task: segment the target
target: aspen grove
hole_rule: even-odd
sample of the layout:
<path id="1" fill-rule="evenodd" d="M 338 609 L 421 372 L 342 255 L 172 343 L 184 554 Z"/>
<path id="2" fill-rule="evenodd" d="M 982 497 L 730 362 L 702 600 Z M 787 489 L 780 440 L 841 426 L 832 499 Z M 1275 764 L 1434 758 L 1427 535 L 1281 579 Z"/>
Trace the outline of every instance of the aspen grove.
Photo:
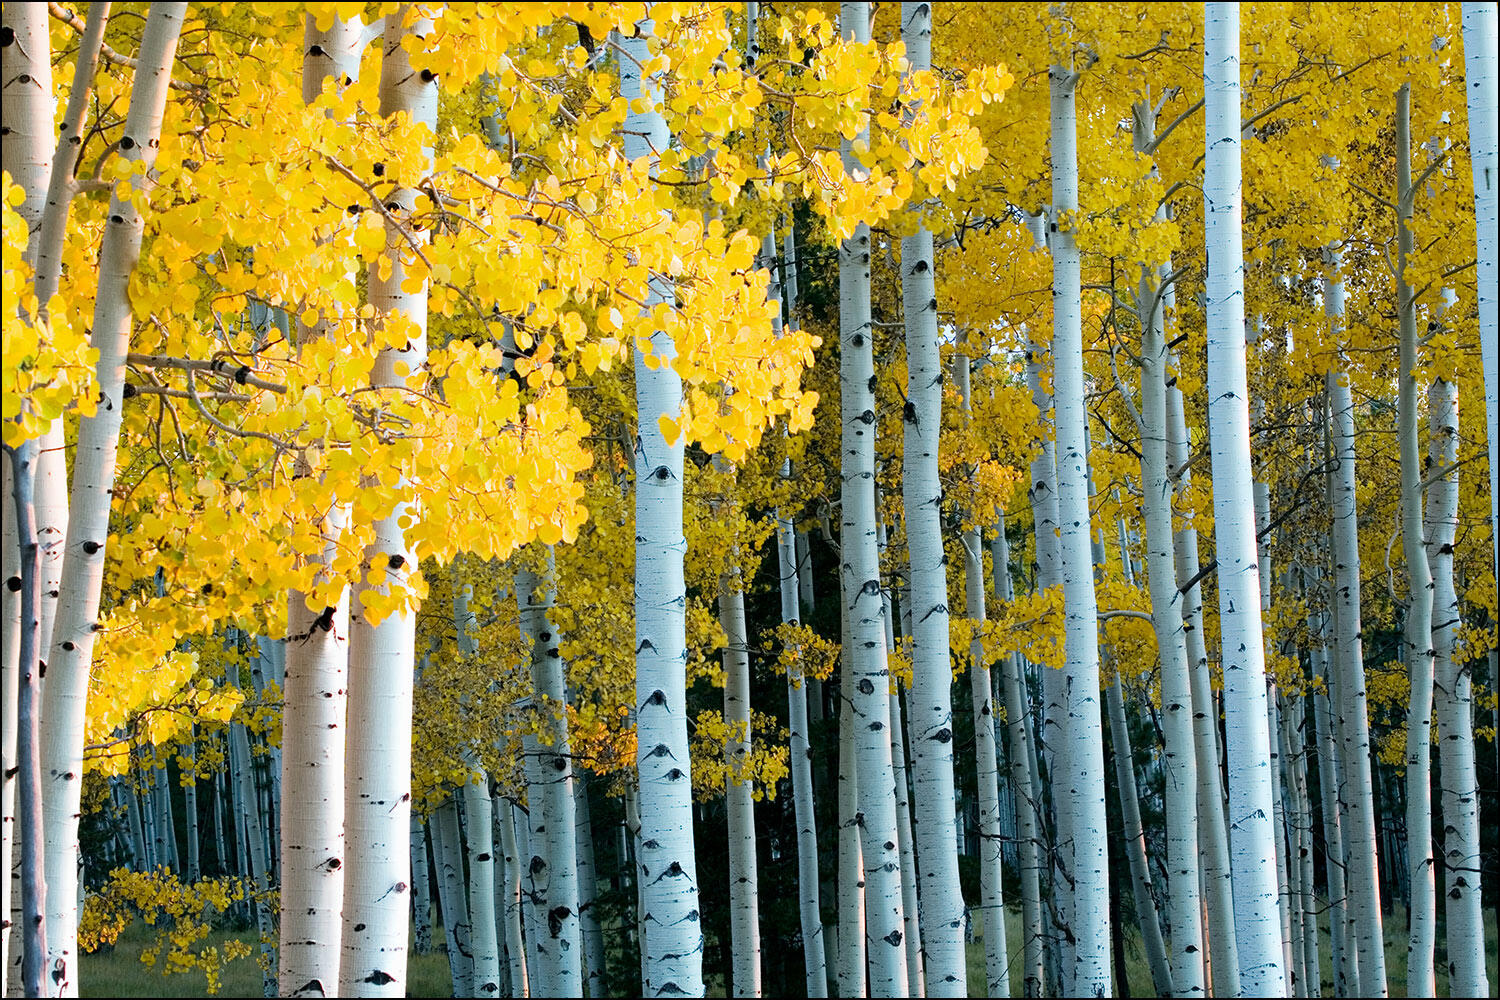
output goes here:
<path id="1" fill-rule="evenodd" d="M 119 990 L 144 962 L 151 996 L 260 991 L 264 996 L 1492 996 L 1500 947 L 1500 596 L 1500 346 L 1500 44 L 1495 3 L 168 3 L 6 3 L 0 33 L 3 247 L 3 643 L 0 952 L 7 996 L 70 997 Z"/>

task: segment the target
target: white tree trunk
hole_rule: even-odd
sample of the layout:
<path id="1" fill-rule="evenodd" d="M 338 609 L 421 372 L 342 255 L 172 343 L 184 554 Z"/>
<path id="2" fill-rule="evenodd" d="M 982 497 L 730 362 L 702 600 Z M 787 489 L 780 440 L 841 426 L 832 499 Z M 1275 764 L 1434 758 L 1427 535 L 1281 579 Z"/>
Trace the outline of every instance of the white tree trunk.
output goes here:
<path id="1" fill-rule="evenodd" d="M 1242 232 L 1241 228 L 1239 14 L 1237 4 L 1209 3 L 1206 9 L 1204 69 L 1206 98 L 1205 235 L 1209 265 L 1207 283 L 1208 393 L 1228 757 L 1235 922 L 1242 992 L 1260 996 L 1285 996 L 1286 978 L 1279 928 L 1264 660 L 1254 515 L 1245 364 Z"/>
<path id="2" fill-rule="evenodd" d="M 79 421 L 59 604 L 43 700 L 43 717 L 47 719 L 42 746 L 43 801 L 47 839 L 46 846 L 48 969 L 61 997 L 77 996 L 78 836 L 87 699 L 103 575 L 111 498 L 122 415 L 124 364 L 133 322 L 127 287 L 139 254 L 145 223 L 135 207 L 139 199 L 112 197 L 100 254 L 98 287 L 90 344 L 98 353 L 96 389 L 100 400 L 96 414 Z M 148 171 L 136 184 L 144 183 L 155 157 L 185 3 L 158 3 L 150 7 L 118 155 L 145 164 Z"/>
<path id="3" fill-rule="evenodd" d="M 975 526 L 963 531 L 966 616 L 971 620 L 974 631 L 970 646 L 970 690 L 974 716 L 976 767 L 979 809 L 980 906 L 983 917 L 987 994 L 994 997 L 1010 997 L 1009 963 L 1005 907 L 1001 882 L 1003 857 L 995 722 L 991 675 L 979 631 L 986 619 L 985 580 L 981 531 Z M 970 359 L 961 353 L 954 358 L 954 379 L 967 422 L 971 408 Z"/>
<path id="4" fill-rule="evenodd" d="M 584 984 L 589 997 L 596 998 L 604 995 L 607 974 L 605 945 L 597 908 L 597 874 L 587 776 L 586 772 L 574 770 L 573 775 L 573 794 L 575 810 L 575 843 L 579 904 L 578 908 L 584 961 Z"/>
<path id="5" fill-rule="evenodd" d="M 1434 668 L 1432 649 L 1432 579 L 1423 532 L 1422 451 L 1418 434 L 1418 354 L 1415 295 L 1404 279 L 1406 262 L 1414 247 L 1409 225 L 1413 198 L 1410 147 L 1410 84 L 1405 84 L 1398 90 L 1395 133 L 1397 170 L 1398 242 L 1396 277 L 1400 337 L 1398 414 L 1397 419 L 1401 477 L 1401 529 L 1408 584 L 1403 636 L 1404 658 L 1410 682 L 1406 748 L 1406 813 L 1411 906 L 1406 990 L 1409 996 L 1428 997 L 1435 995 L 1436 906 L 1431 834 L 1430 753 Z"/>
<path id="6" fill-rule="evenodd" d="M 497 799 L 494 814 L 499 829 L 504 871 L 504 897 L 505 944 L 509 970 L 510 994 L 513 998 L 530 996 L 527 957 L 523 936 L 522 859 L 518 849 L 513 804 L 508 800 Z"/>
<path id="7" fill-rule="evenodd" d="M 384 575 L 381 585 L 361 577 L 351 594 L 345 810 L 345 873 L 340 991 L 345 996 L 405 996 L 410 910 L 410 860 L 409 839 L 412 701 L 416 615 L 410 607 L 393 612 L 374 625 L 364 617 L 363 595 L 401 592 L 417 565 L 401 522 L 420 516 L 415 504 L 408 498 L 375 525 L 375 539 L 364 551 L 364 572 Z M 406 387 L 408 371 L 417 379 L 426 362 L 427 286 L 405 291 L 406 270 L 401 261 L 409 237 L 422 241 L 423 232 L 402 233 L 389 218 L 386 224 L 386 250 L 391 266 L 384 279 L 375 265 L 370 268 L 368 298 L 377 316 L 412 323 L 414 334 L 402 350 L 385 349 L 377 357 L 371 376 L 372 387 Z M 386 19 L 380 82 L 380 113 L 387 117 L 402 114 L 435 130 L 438 101 L 436 77 L 414 72 L 402 40 L 408 32 L 419 37 L 433 30 L 431 21 L 418 16 L 406 27 L 407 7 Z M 420 192 L 403 187 L 384 195 L 396 218 L 411 214 Z"/>
<path id="8" fill-rule="evenodd" d="M 283 689 L 282 748 L 280 943 L 280 991 L 287 996 L 325 996 L 337 989 L 339 978 L 341 919 L 344 882 L 344 771 L 349 622 L 348 588 L 331 607 L 309 608 L 306 595 L 294 589 L 288 593 L 286 665 Z M 357 21 L 334 20 L 328 31 L 318 31 L 314 17 L 308 16 L 304 36 L 303 97 L 308 103 L 320 96 L 325 80 L 348 81 L 358 76 L 361 27 Z M 348 510 L 335 506 L 320 525 L 324 548 L 317 558 L 321 571 L 336 558 Z"/>
<path id="9" fill-rule="evenodd" d="M 920 919 L 927 996 L 960 997 L 968 994 L 964 941 L 965 903 L 959 879 L 954 809 L 952 671 L 949 643 L 949 614 L 938 461 L 941 435 L 943 375 L 935 287 L 935 258 L 932 233 L 921 227 L 901 241 L 902 294 L 908 357 L 907 407 L 903 424 L 903 501 L 910 570 L 909 591 L 913 611 L 912 646 L 913 679 L 908 718 L 915 813 L 914 825 L 921 904 Z M 912 72 L 931 70 L 931 3 L 921 0 L 902 3 L 902 36 Z M 993 728 L 989 730 L 990 779 L 993 783 Z"/>
<path id="10" fill-rule="evenodd" d="M 1435 656 L 1437 718 L 1442 785 L 1441 794 L 1444 835 L 1446 943 L 1452 996 L 1489 996 L 1479 882 L 1481 860 L 1477 778 L 1472 728 L 1472 671 L 1455 661 L 1455 643 L 1460 616 L 1453 569 L 1459 505 L 1458 460 L 1459 411 L 1456 384 L 1437 378 L 1429 393 L 1431 468 L 1447 471 L 1429 488 L 1427 546 L 1435 583 L 1432 640 Z"/>
<path id="11" fill-rule="evenodd" d="M 719 620 L 727 639 L 724 655 L 726 682 L 724 693 L 724 718 L 731 730 L 725 748 L 732 974 L 733 995 L 739 997 L 761 996 L 761 960 L 755 818 L 752 782 L 742 776 L 749 763 L 752 749 L 749 646 L 745 618 L 745 605 L 738 565 L 729 573 L 720 576 L 718 583 Z"/>
<path id="12" fill-rule="evenodd" d="M 10 463 L 0 460 L 3 484 L 0 508 L 3 513 L 3 533 L 0 537 L 0 584 L 0 622 L 4 623 L 0 635 L 0 783 L 0 826 L 3 830 L 3 840 L 0 844 L 0 945 L 0 982 L 7 997 L 21 995 L 20 967 L 22 948 L 19 942 L 21 869 L 15 810 L 18 769 L 16 761 L 17 752 L 20 642 L 21 635 L 20 564 Z"/>
<path id="13" fill-rule="evenodd" d="M 477 997 L 494 997 L 500 994 L 500 958 L 495 907 L 493 821 L 487 774 L 481 770 L 462 787 L 468 867 L 469 899 L 469 921 L 472 963 L 470 995 Z"/>
<path id="14" fill-rule="evenodd" d="M 413 931 L 413 947 L 416 954 L 428 954 L 432 948 L 431 902 L 432 894 L 427 845 L 427 824 L 417 812 L 413 811 L 410 820 L 410 849 L 412 873 Z"/>
<path id="15" fill-rule="evenodd" d="M 847 585 L 841 574 L 841 663 L 839 693 L 838 802 L 838 865 L 837 880 L 838 902 L 838 994 L 841 998 L 866 996 L 863 867 L 858 826 L 858 773 L 855 761 L 855 715 L 850 694 L 856 684 Z M 904 797 L 898 789 L 897 795 L 904 803 Z"/>
<path id="16" fill-rule="evenodd" d="M 270 860 L 265 848 L 261 814 L 254 806 L 256 799 L 254 788 L 253 761 L 248 731 L 242 723 L 232 722 L 229 727 L 231 775 L 239 808 L 235 810 L 235 827 L 245 846 L 243 870 L 254 898 L 247 901 L 253 911 L 260 939 L 263 982 L 263 994 L 268 997 L 275 996 L 277 981 L 275 939 L 270 908 L 266 895 L 271 885 Z M 235 682 L 232 672 L 228 678 L 231 687 Z"/>
<path id="17" fill-rule="evenodd" d="M 1141 342 L 1141 455 L 1142 511 L 1146 537 L 1146 564 L 1160 668 L 1168 875 L 1168 922 L 1171 928 L 1170 976 L 1175 996 L 1200 997 L 1205 995 L 1200 885 L 1197 759 L 1195 755 L 1191 685 L 1183 605 L 1173 548 L 1172 513 L 1172 482 L 1168 468 L 1167 372 L 1168 358 L 1159 285 L 1163 273 L 1143 274 L 1139 288 Z M 1137 106 L 1137 125 L 1148 126 L 1149 101 Z M 1146 126 L 1146 142 L 1154 130 Z"/>
<path id="18" fill-rule="evenodd" d="M 541 960 L 537 975 L 552 974 L 551 988 L 560 996 L 581 995 L 583 947 L 580 935 L 576 827 L 571 750 L 566 720 L 566 685 L 557 632 L 549 616 L 556 600 L 553 553 L 547 549 L 545 578 L 526 571 L 517 574 L 517 592 L 521 607 L 524 637 L 531 643 L 531 671 L 540 731 L 547 737 L 538 749 L 534 769 L 527 770 L 533 834 L 531 872 L 533 879 L 539 923 L 533 936 Z"/>
<path id="19" fill-rule="evenodd" d="M 1038 808 L 1027 719 L 1029 711 L 1023 687 L 1023 661 L 1019 654 L 1013 653 L 1007 658 L 1002 680 L 1008 735 L 1008 760 L 1016 807 L 1019 870 L 1022 897 L 1023 937 L 1022 996 L 1032 998 L 1042 996 L 1044 981 L 1044 935 L 1040 880 L 1039 842 L 1037 830 Z M 993 571 L 997 599 L 1007 604 L 1015 599 L 1009 568 L 1009 549 L 1003 520 L 997 524 L 992 545 Z"/>
<path id="20" fill-rule="evenodd" d="M 459 819 L 457 795 L 450 795 L 431 816 L 435 860 L 437 865 L 439 906 L 444 931 L 445 945 L 454 996 L 472 996 L 472 957 L 469 910 L 465 890 L 461 827 Z"/>
<path id="21" fill-rule="evenodd" d="M 1073 880 L 1071 929 L 1075 946 L 1071 968 L 1064 967 L 1064 980 L 1071 994 L 1104 995 L 1112 990 L 1109 920 L 1109 872 L 1099 677 L 1098 622 L 1091 554 L 1081 304 L 1081 260 L 1071 228 L 1053 233 L 1054 292 L 1054 402 L 1056 415 L 1059 545 L 1065 616 L 1066 761 L 1052 778 L 1066 800 L 1071 847 L 1060 852 Z M 1052 193 L 1054 212 L 1070 213 L 1078 211 L 1075 89 L 1078 76 L 1069 68 L 1054 66 L 1051 70 L 1051 113 Z"/>
<path id="22" fill-rule="evenodd" d="M 636 579 L 636 702 L 637 756 L 642 832 L 638 868 L 647 938 L 643 945 L 646 995 L 703 995 L 703 941 L 692 824 L 691 782 L 685 698 L 685 627 L 684 538 L 682 525 L 684 440 L 681 436 L 669 444 L 660 432 L 659 417 L 679 418 L 682 401 L 682 381 L 669 362 L 677 352 L 669 332 L 655 331 L 650 344 L 656 367 L 648 367 L 640 349 L 635 356 L 638 431 L 635 451 Z M 657 108 L 662 98 L 659 81 L 641 79 L 653 26 L 649 20 L 638 23 L 636 36 L 622 41 L 621 95 L 633 104 L 644 97 L 648 109 L 628 112 L 623 140 L 625 156 L 633 162 L 645 156 L 653 172 L 671 137 Z M 671 286 L 658 277 L 651 285 L 646 306 L 672 300 Z"/>
<path id="23" fill-rule="evenodd" d="M 1494 457 L 1500 454 L 1500 290 L 1500 247 L 1496 247 L 1500 225 L 1500 65 L 1500 17 L 1493 2 L 1466 2 L 1461 6 L 1471 165 L 1475 203 L 1477 242 L 1476 268 L 1480 339 L 1485 383 L 1486 438 L 1488 444 L 1493 555 L 1496 572 L 1500 575 L 1500 461 Z M 1482 965 L 1465 978 L 1465 989 L 1479 984 L 1486 974 Z M 1478 882 L 1477 869 L 1473 881 Z"/>

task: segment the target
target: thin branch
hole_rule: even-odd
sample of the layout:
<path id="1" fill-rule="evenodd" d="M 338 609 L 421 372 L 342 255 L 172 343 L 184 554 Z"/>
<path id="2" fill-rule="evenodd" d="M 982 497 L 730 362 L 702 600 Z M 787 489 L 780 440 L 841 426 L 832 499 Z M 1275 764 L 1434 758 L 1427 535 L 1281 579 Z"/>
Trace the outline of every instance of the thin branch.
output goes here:
<path id="1" fill-rule="evenodd" d="M 58 3 L 49 1 L 47 5 L 50 16 L 82 35 L 86 27 L 86 22 L 75 13 L 64 8 Z M 134 57 L 120 53 L 106 43 L 100 42 L 100 54 L 111 63 L 134 71 L 138 69 L 138 60 Z M 171 78 L 168 84 L 171 88 L 199 95 L 207 92 L 205 87 Z"/>
<path id="2" fill-rule="evenodd" d="M 206 361 L 166 356 L 130 353 L 126 357 L 127 364 L 140 367 L 169 368 L 191 372 L 200 371 L 224 376 L 232 379 L 237 383 L 283 394 L 288 391 L 285 385 L 264 380 L 254 375 L 249 366 L 235 364 L 223 358 Z"/>

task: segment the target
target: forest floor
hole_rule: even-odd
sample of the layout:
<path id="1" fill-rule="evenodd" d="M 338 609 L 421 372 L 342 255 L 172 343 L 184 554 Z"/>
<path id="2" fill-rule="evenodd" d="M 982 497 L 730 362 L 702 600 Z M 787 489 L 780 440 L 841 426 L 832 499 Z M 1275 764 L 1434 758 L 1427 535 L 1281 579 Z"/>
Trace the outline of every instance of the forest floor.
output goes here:
<path id="1" fill-rule="evenodd" d="M 142 953 L 156 942 L 156 930 L 138 922 L 126 931 L 112 950 L 82 957 L 82 997 L 198 997 L 207 995 L 204 973 L 196 969 L 169 975 L 140 961 Z M 412 955 L 409 964 L 409 997 L 444 997 L 452 995 L 446 956 L 438 951 L 425 955 Z M 1385 918 L 1385 934 L 1389 980 L 1393 996 L 1405 993 L 1406 929 L 1404 912 L 1399 909 Z M 255 956 L 224 963 L 218 995 L 228 997 L 253 997 L 262 995 L 261 973 Z M 1131 928 L 1126 937 L 1127 975 L 1131 992 L 1138 996 L 1155 994 L 1138 934 Z M 978 996 L 985 981 L 982 929 L 976 922 L 974 943 L 968 946 L 968 973 L 972 993 Z M 1008 948 L 1012 963 L 1012 995 L 1019 995 L 1020 919 L 1018 911 L 1007 911 Z M 1500 983 L 1499 954 L 1494 908 L 1484 909 L 1490 984 Z M 1323 969 L 1323 996 L 1333 995 L 1326 923 L 1323 924 L 1320 953 Z M 226 943 L 247 937 L 228 930 L 216 932 L 199 947 L 217 946 L 222 954 Z M 1439 934 L 1437 995 L 1447 995 L 1447 973 Z M 723 995 L 722 981 L 708 984 L 719 987 L 718 995 Z"/>

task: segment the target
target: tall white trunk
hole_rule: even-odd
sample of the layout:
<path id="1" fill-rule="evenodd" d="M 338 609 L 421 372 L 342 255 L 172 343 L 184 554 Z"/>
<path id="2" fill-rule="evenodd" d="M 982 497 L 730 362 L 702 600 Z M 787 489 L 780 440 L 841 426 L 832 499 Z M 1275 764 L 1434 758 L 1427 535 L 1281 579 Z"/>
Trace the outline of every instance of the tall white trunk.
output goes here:
<path id="1" fill-rule="evenodd" d="M 858 825 L 858 773 L 855 762 L 855 716 L 850 695 L 856 683 L 850 624 L 848 583 L 841 576 L 840 593 L 841 625 L 841 662 L 839 694 L 838 800 L 838 936 L 838 996 L 845 997 L 866 997 L 863 866 Z M 898 789 L 897 795 L 904 803 L 904 797 Z"/>
<path id="2" fill-rule="evenodd" d="M 1170 972 L 1174 995 L 1193 998 L 1205 995 L 1199 853 L 1198 780 L 1193 727 L 1193 710 L 1184 613 L 1173 546 L 1172 515 L 1172 482 L 1168 468 L 1167 372 L 1168 356 L 1161 305 L 1161 272 L 1142 274 L 1138 294 L 1141 333 L 1141 482 L 1148 582 L 1160 667 L 1168 879 L 1168 922 L 1171 928 Z M 1152 131 L 1149 101 L 1137 105 L 1137 125 L 1145 129 L 1147 142 Z"/>
<path id="3" fill-rule="evenodd" d="M 827 997 L 827 976 L 823 927 L 820 910 L 820 886 L 816 818 L 813 796 L 808 701 L 805 678 L 800 669 L 800 651 L 794 649 L 787 679 L 789 742 L 789 766 L 793 792 L 793 807 L 797 833 L 799 914 L 803 948 L 807 995 L 813 997 Z M 778 510 L 776 528 L 781 618 L 784 624 L 795 625 L 801 622 L 798 542 L 792 521 Z M 783 470 L 783 475 L 790 475 L 789 463 Z"/>
<path id="4" fill-rule="evenodd" d="M 1063 974 L 1070 993 L 1102 996 L 1112 989 L 1109 923 L 1109 872 L 1099 676 L 1098 622 L 1091 554 L 1081 304 L 1081 259 L 1072 229 L 1053 232 L 1054 298 L 1054 403 L 1056 415 L 1059 546 L 1065 617 L 1066 761 L 1053 777 L 1067 803 L 1071 850 L 1063 846 L 1063 859 L 1073 878 L 1071 927 L 1074 943 L 1073 961 Z M 1069 67 L 1055 66 L 1050 69 L 1051 109 L 1052 198 L 1055 213 L 1078 212 L 1075 90 L 1078 76 Z"/>
<path id="5" fill-rule="evenodd" d="M 968 994 L 964 941 L 965 903 L 959 879 L 954 810 L 952 672 L 949 644 L 949 614 L 938 461 L 941 435 L 943 375 L 935 287 L 935 259 L 932 233 L 921 227 L 901 241 L 902 293 L 908 357 L 907 407 L 903 424 L 903 500 L 910 569 L 909 588 L 913 612 L 912 645 L 913 680 L 908 717 L 915 812 L 914 831 L 919 862 L 920 920 L 927 996 L 960 997 Z M 931 3 L 922 0 L 902 3 L 902 36 L 912 72 L 931 70 Z M 993 728 L 988 733 L 991 762 L 988 780 L 993 781 Z M 921 108 L 908 107 L 908 114 L 921 114 Z"/>
<path id="6" fill-rule="evenodd" d="M 1040 881 L 1039 841 L 1037 830 L 1038 805 L 1027 722 L 1029 711 L 1023 688 L 1023 660 L 1017 652 L 1007 657 L 1002 680 L 1008 735 L 1007 755 L 1015 803 L 1023 920 L 1022 934 L 1023 944 L 1022 995 L 1029 998 L 1042 996 L 1044 981 L 1044 936 Z M 993 571 L 997 598 L 1003 603 L 1014 601 L 1014 594 L 1009 568 L 1009 549 L 1003 518 L 995 528 L 995 540 L 992 545 Z"/>
<path id="7" fill-rule="evenodd" d="M 1500 455 L 1500 290 L 1500 247 L 1496 247 L 1500 228 L 1500 64 L 1500 17 L 1493 2 L 1466 2 L 1461 6 L 1471 165 L 1475 203 L 1477 242 L 1476 272 L 1480 338 L 1485 382 L 1486 441 L 1488 445 L 1493 555 L 1496 572 L 1500 574 L 1500 460 L 1494 456 Z M 1466 987 L 1476 985 L 1485 974 L 1482 966 L 1464 980 Z"/>
<path id="8" fill-rule="evenodd" d="M 1234 910 L 1242 993 L 1285 996 L 1286 980 L 1279 925 L 1263 643 L 1255 531 L 1245 363 L 1243 261 L 1241 222 L 1239 16 L 1237 4 L 1209 3 L 1206 8 L 1205 51 L 1205 237 L 1209 266 L 1207 281 L 1208 383 L 1210 433 L 1229 776 Z"/>
<path id="9" fill-rule="evenodd" d="M 1406 262 L 1414 247 L 1409 225 L 1413 198 L 1410 149 L 1410 84 L 1403 85 L 1397 93 L 1396 136 L 1398 228 L 1396 278 L 1400 340 L 1400 364 L 1397 426 L 1401 475 L 1401 527 L 1408 585 L 1403 637 L 1404 657 L 1410 681 L 1405 764 L 1409 875 L 1411 903 L 1406 990 L 1409 996 L 1434 996 L 1435 990 L 1436 901 L 1432 851 L 1430 741 L 1434 668 L 1432 649 L 1432 580 L 1423 533 L 1422 488 L 1422 451 L 1418 437 L 1418 352 L 1415 296 L 1405 279 Z"/>
<path id="10" fill-rule="evenodd" d="M 410 908 L 410 862 L 409 839 L 412 701 L 416 615 L 409 606 L 389 614 L 376 625 L 365 618 L 364 596 L 400 593 L 417 566 L 402 523 L 421 515 L 409 498 L 375 524 L 375 540 L 364 549 L 364 573 L 351 594 L 345 802 L 345 873 L 340 992 L 348 996 L 405 996 Z M 383 349 L 371 373 L 372 388 L 406 387 L 408 371 L 417 380 L 426 362 L 427 292 L 425 281 L 410 291 L 402 259 L 409 239 L 424 240 L 424 232 L 402 233 L 396 220 L 411 215 L 420 193 L 403 187 L 383 194 L 393 216 L 386 223 L 386 252 L 391 267 L 383 278 L 379 267 L 371 266 L 367 294 L 378 321 L 411 323 L 413 333 L 403 350 Z M 402 38 L 430 33 L 433 23 L 405 6 L 386 20 L 380 83 L 380 113 L 388 118 L 403 113 L 412 121 L 436 129 L 438 94 L 435 76 L 414 71 Z M 385 580 L 372 584 L 369 574 Z M 431 149 L 421 151 L 430 163 Z"/>
<path id="11" fill-rule="evenodd" d="M 432 895 L 427 843 L 427 824 L 417 812 L 413 810 L 410 821 L 411 828 L 410 847 L 412 875 L 413 931 L 413 947 L 416 954 L 428 954 L 432 948 L 431 902 Z"/>
<path id="12" fill-rule="evenodd" d="M 517 842 L 513 803 L 497 797 L 494 815 L 499 829 L 504 871 L 503 917 L 505 924 L 505 944 L 509 972 L 510 994 L 513 998 L 530 996 L 527 957 L 523 938 L 522 861 Z"/>
<path id="13" fill-rule="evenodd" d="M 1001 882 L 1003 858 L 995 720 L 991 676 L 979 630 L 986 619 L 985 582 L 982 535 L 976 526 L 963 531 L 966 614 L 975 630 L 970 645 L 969 680 L 975 731 L 976 770 L 979 808 L 980 905 L 983 916 L 987 994 L 997 997 L 1010 997 L 1009 963 L 1005 908 Z M 961 353 L 954 358 L 954 379 L 967 422 L 971 408 L 970 359 Z"/>
<path id="14" fill-rule="evenodd" d="M 19 942 L 21 873 L 15 812 L 18 770 L 16 762 L 17 750 L 20 640 L 21 636 L 20 557 L 16 530 L 14 501 L 9 461 L 0 461 L 4 492 L 0 497 L 0 510 L 3 514 L 3 533 L 0 537 L 0 623 L 4 624 L 0 632 L 0 783 L 0 828 L 4 831 L 0 845 L 0 938 L 0 982 L 7 996 L 21 995 L 20 966 L 22 948 Z"/>
<path id="15" fill-rule="evenodd" d="M 61 996 L 77 996 L 78 837 L 87 697 L 103 577 L 110 505 L 122 416 L 124 365 L 133 322 L 127 286 L 140 253 L 144 222 L 136 207 L 140 198 L 123 199 L 112 195 L 98 266 L 98 286 L 90 344 L 98 353 L 96 388 L 100 400 L 95 415 L 79 420 L 59 604 L 43 700 L 43 717 L 47 719 L 42 748 L 43 801 L 47 839 L 46 846 L 48 968 Z M 151 7 L 144 32 L 127 116 L 117 155 L 146 164 L 148 173 L 135 182 L 144 183 L 154 162 L 175 54 L 187 3 L 157 3 Z"/>
<path id="16" fill-rule="evenodd" d="M 477 776 L 466 782 L 462 789 L 468 866 L 469 900 L 469 921 L 472 963 L 471 995 L 477 997 L 494 997 L 500 994 L 500 959 L 495 909 L 493 823 L 491 801 L 488 789 L 488 776 L 481 769 Z"/>
<path id="17" fill-rule="evenodd" d="M 1437 719 L 1442 780 L 1441 799 L 1444 828 L 1445 908 L 1451 996 L 1489 996 L 1480 895 L 1480 836 L 1478 806 L 1479 796 L 1472 727 L 1472 673 L 1455 661 L 1455 641 L 1460 618 L 1453 569 L 1459 498 L 1457 470 L 1459 415 L 1456 384 L 1438 378 L 1430 391 L 1431 466 L 1445 471 L 1429 490 L 1427 543 L 1435 582 L 1432 642 L 1435 653 Z"/>
<path id="18" fill-rule="evenodd" d="M 433 846 L 438 875 L 439 903 L 452 987 L 455 997 L 472 995 L 472 957 L 469 910 L 465 890 L 461 827 L 458 812 L 458 795 L 450 795 L 432 815 Z"/>
<path id="19" fill-rule="evenodd" d="M 758 997 L 761 993 L 761 968 L 758 885 L 753 785 L 743 774 L 750 761 L 752 748 L 749 649 L 742 584 L 737 564 L 730 573 L 720 576 L 718 598 L 719 619 L 727 640 L 724 655 L 726 682 L 724 694 L 724 718 L 730 730 L 725 749 L 732 972 L 733 996 Z"/>
<path id="20" fill-rule="evenodd" d="M 582 993 L 582 943 L 580 935 L 578 878 L 572 760 L 566 718 L 566 686 L 557 631 L 549 615 L 556 601 L 553 553 L 547 549 L 545 577 L 526 571 L 517 574 L 517 592 L 521 605 L 523 634 L 531 646 L 531 670 L 539 732 L 545 735 L 528 767 L 528 790 L 533 836 L 530 869 L 539 924 L 534 933 L 535 945 L 542 960 L 537 975 L 551 974 L 551 989 L 563 997 Z"/>
<path id="21" fill-rule="evenodd" d="M 339 979 L 341 916 L 344 882 L 344 771 L 349 622 L 348 591 L 346 587 L 332 606 L 309 608 L 307 595 L 294 589 L 288 593 L 286 663 L 283 696 L 281 764 L 283 795 L 281 799 L 280 991 L 287 996 L 325 996 L 336 990 Z M 359 72 L 360 23 L 335 19 L 327 32 L 318 30 L 315 18 L 308 16 L 304 36 L 303 99 L 309 102 L 318 97 L 326 80 L 352 80 Z M 335 506 L 320 524 L 323 546 L 316 559 L 321 572 L 336 558 L 347 516 L 346 508 Z"/>
<path id="22" fill-rule="evenodd" d="M 649 343 L 656 365 L 649 368 L 640 349 L 634 354 L 638 429 L 635 451 L 636 580 L 636 703 L 637 755 L 642 833 L 638 863 L 644 924 L 650 928 L 642 951 L 646 994 L 700 996 L 704 989 L 702 971 L 703 944 L 692 822 L 691 784 L 685 697 L 685 590 L 683 560 L 686 548 L 682 525 L 684 440 L 681 436 L 669 444 L 660 432 L 659 417 L 678 418 L 682 403 L 682 381 L 669 362 L 677 351 L 668 331 L 655 331 Z M 642 79 L 653 27 L 649 20 L 638 23 L 635 37 L 622 40 L 621 95 L 631 103 L 623 137 L 625 157 L 633 162 L 645 156 L 653 173 L 671 138 L 658 110 L 662 96 L 659 81 Z M 651 282 L 646 307 L 672 300 L 671 286 L 659 277 Z M 643 97 L 647 106 L 642 112 L 634 107 Z"/>
<path id="23" fill-rule="evenodd" d="M 596 906 L 597 892 L 597 876 L 587 776 L 587 772 L 573 771 L 573 794 L 575 810 L 575 842 L 579 904 L 578 908 L 584 959 L 584 984 L 589 997 L 603 997 L 607 971 L 604 939 Z"/>
<path id="24" fill-rule="evenodd" d="M 885 634 L 886 608 L 881 589 L 876 530 L 874 372 L 870 296 L 870 239 L 868 226 L 861 224 L 839 248 L 842 458 L 841 527 L 842 569 L 849 604 L 849 642 L 845 648 L 853 663 L 853 684 L 842 693 L 855 718 L 853 739 L 857 773 L 860 846 L 864 874 L 866 961 L 871 996 L 903 996 L 908 988 L 902 894 L 892 758 Z M 867 44 L 870 39 L 870 4 L 848 1 L 841 6 L 840 29 L 844 39 Z M 857 175 L 863 172 L 854 155 L 852 141 L 844 140 L 844 170 Z"/>

